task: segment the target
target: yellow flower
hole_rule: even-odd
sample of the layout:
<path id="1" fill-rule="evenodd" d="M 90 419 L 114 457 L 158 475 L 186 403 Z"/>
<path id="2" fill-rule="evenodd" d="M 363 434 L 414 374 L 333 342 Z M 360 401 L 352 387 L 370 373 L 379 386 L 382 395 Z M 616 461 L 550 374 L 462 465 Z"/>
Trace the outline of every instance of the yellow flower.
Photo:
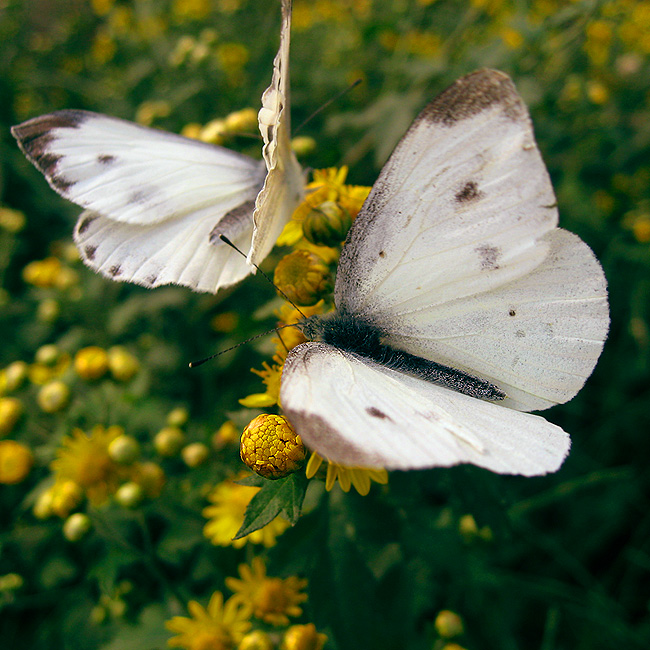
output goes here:
<path id="1" fill-rule="evenodd" d="M 220 451 L 229 444 L 237 442 L 239 438 L 239 430 L 231 420 L 227 420 L 213 435 L 211 441 L 212 446 L 215 451 Z"/>
<path id="2" fill-rule="evenodd" d="M 283 296 L 298 305 L 313 306 L 326 294 L 331 293 L 333 286 L 333 281 L 329 268 L 323 259 L 315 253 L 300 248 L 283 257 L 277 265 L 274 274 L 274 283 Z"/>
<path id="3" fill-rule="evenodd" d="M 209 520 L 204 527 L 204 535 L 215 545 L 241 547 L 248 542 L 262 544 L 266 547 L 272 547 L 275 543 L 276 537 L 283 533 L 289 526 L 289 522 L 279 516 L 262 528 L 253 532 L 246 536 L 236 540 L 232 539 L 236 534 L 243 522 L 246 509 L 253 496 L 258 492 L 259 488 L 255 487 L 239 485 L 229 479 L 215 486 L 208 496 L 208 500 L 213 504 L 203 509 L 203 516 Z"/>
<path id="4" fill-rule="evenodd" d="M 84 513 L 75 513 L 67 518 L 63 525 L 63 534 L 66 539 L 71 542 L 76 542 L 83 538 L 89 531 L 92 526 L 92 523 L 89 517 Z"/>
<path id="5" fill-rule="evenodd" d="M 12 440 L 4 440 L 0 442 L 0 483 L 5 484 L 14 484 L 19 483 L 24 480 L 29 473 L 33 463 L 33 455 L 30 449 L 22 444 Z"/>
<path id="6" fill-rule="evenodd" d="M 66 518 L 74 508 L 80 504 L 83 498 L 83 490 L 78 484 L 71 480 L 67 480 L 63 479 L 58 481 L 46 492 L 41 495 L 42 499 L 41 503 L 37 503 L 41 509 L 41 515 L 50 516 L 48 515 L 53 514 L 61 518 Z M 35 515 L 40 516 L 36 512 L 36 505 L 35 508 Z"/>
<path id="7" fill-rule="evenodd" d="M 250 628 L 249 616 L 238 603 L 231 598 L 224 605 L 222 592 L 214 592 L 206 609 L 195 601 L 189 601 L 188 606 L 190 617 L 176 616 L 165 622 L 165 628 L 178 635 L 168 640 L 168 646 L 191 650 L 233 650 Z"/>
<path id="8" fill-rule="evenodd" d="M 134 377 L 140 369 L 140 365 L 138 359 L 133 355 L 123 346 L 113 346 L 108 351 L 108 365 L 111 375 L 118 381 L 127 381 Z"/>
<path id="9" fill-rule="evenodd" d="M 289 617 L 296 617 L 302 615 L 302 610 L 299 605 L 307 599 L 307 595 L 300 592 L 307 586 L 307 580 L 292 576 L 285 579 L 267 577 L 263 560 L 259 557 L 255 557 L 250 566 L 243 564 L 239 565 L 238 571 L 241 579 L 229 577 L 224 580 L 229 589 L 234 592 L 231 600 L 241 604 L 243 609 L 257 618 L 275 626 L 285 626 L 289 624 Z"/>
<path id="10" fill-rule="evenodd" d="M 242 641 L 239 644 L 237 650 L 274 650 L 274 645 L 269 635 L 265 632 L 261 630 L 254 630 L 243 637 Z"/>
<path id="11" fill-rule="evenodd" d="M 2 376 L 4 380 L 4 388 L 8 393 L 19 389 L 23 384 L 28 374 L 28 365 L 23 361 L 15 361 L 8 365 L 2 372 Z"/>
<path id="12" fill-rule="evenodd" d="M 208 460 L 210 453 L 208 446 L 200 442 L 195 442 L 187 445 L 181 450 L 181 456 L 184 462 L 188 467 L 192 468 L 200 466 Z"/>
<path id="13" fill-rule="evenodd" d="M 74 368 L 81 378 L 88 380 L 92 380 L 100 378 L 107 372 L 109 365 L 109 358 L 107 353 L 104 349 L 97 346 L 88 346 L 78 351 L 75 356 L 74 361 Z"/>
<path id="14" fill-rule="evenodd" d="M 248 61 L 250 57 L 248 49 L 243 45 L 239 43 L 225 43 L 217 48 L 217 58 L 223 70 L 230 75 L 238 75 Z"/>
<path id="15" fill-rule="evenodd" d="M 15 234 L 21 231 L 24 227 L 26 222 L 26 218 L 23 212 L 9 208 L 0 206 L 0 227 L 10 233 Z"/>
<path id="16" fill-rule="evenodd" d="M 22 273 L 23 279 L 26 282 L 40 288 L 50 288 L 56 286 L 57 277 L 62 268 L 61 261 L 55 257 L 50 257 L 43 260 L 39 260 L 31 262 L 25 266 Z"/>
<path id="17" fill-rule="evenodd" d="M 256 131 L 258 127 L 258 119 L 257 112 L 252 108 L 245 108 L 229 114 L 225 119 L 225 123 L 227 130 L 231 133 L 238 133 Z"/>
<path id="18" fill-rule="evenodd" d="M 166 417 L 166 424 L 171 427 L 180 427 L 184 426 L 187 422 L 189 418 L 189 412 L 187 408 L 183 407 L 176 407 L 169 412 Z"/>
<path id="19" fill-rule="evenodd" d="M 261 414 L 252 420 L 246 427 L 242 433 L 240 447 L 240 455 L 242 460 L 251 470 L 268 479 L 278 479 L 295 472 L 299 469 L 305 457 L 305 449 L 300 438 L 293 429 L 287 419 L 283 416 L 270 414 Z"/>
<path id="20" fill-rule="evenodd" d="M 110 494 L 114 493 L 122 480 L 127 474 L 127 469 L 122 467 L 111 458 L 108 450 L 111 442 L 119 436 L 124 434 L 122 427 L 114 426 L 106 428 L 101 425 L 96 425 L 88 435 L 79 429 L 74 429 L 71 435 L 64 438 L 63 442 L 51 464 L 51 469 L 57 474 L 57 481 L 72 481 L 82 488 L 92 505 L 98 505 L 104 502 Z"/>
<path id="21" fill-rule="evenodd" d="M 239 400 L 239 403 L 248 408 L 265 408 L 277 404 L 279 399 L 280 384 L 283 360 L 274 355 L 273 359 L 276 363 L 270 366 L 267 362 L 263 362 L 263 370 L 251 369 L 251 371 L 261 377 L 267 389 L 265 393 L 255 393 Z"/>
<path id="22" fill-rule="evenodd" d="M 369 493 L 372 480 L 380 484 L 386 484 L 388 481 L 388 475 L 385 469 L 372 469 L 353 467 L 345 467 L 334 463 L 328 462 L 326 481 L 326 490 L 331 490 L 337 480 L 341 488 L 344 492 L 348 492 L 353 485 L 358 493 L 365 496 Z M 306 470 L 307 478 L 313 478 L 321 465 L 324 459 L 314 451 L 307 465 Z"/>
<path id="23" fill-rule="evenodd" d="M 39 351 L 45 348 L 54 349 L 55 353 L 55 357 L 51 360 L 42 360 L 37 353 L 36 362 L 28 367 L 28 376 L 31 382 L 38 385 L 44 385 L 63 375 L 71 364 L 71 358 L 69 354 L 65 353 L 60 353 L 55 346 L 43 346 Z"/>
<path id="24" fill-rule="evenodd" d="M 318 633 L 313 622 L 305 625 L 295 625 L 288 628 L 284 635 L 280 648 L 283 650 L 321 650 L 327 640 L 327 636 L 321 633 Z"/>
<path id="25" fill-rule="evenodd" d="M 154 438 L 154 446 L 158 454 L 167 457 L 172 457 L 178 454 L 185 443 L 185 434 L 180 428 L 176 427 L 167 426 L 158 431 Z"/>

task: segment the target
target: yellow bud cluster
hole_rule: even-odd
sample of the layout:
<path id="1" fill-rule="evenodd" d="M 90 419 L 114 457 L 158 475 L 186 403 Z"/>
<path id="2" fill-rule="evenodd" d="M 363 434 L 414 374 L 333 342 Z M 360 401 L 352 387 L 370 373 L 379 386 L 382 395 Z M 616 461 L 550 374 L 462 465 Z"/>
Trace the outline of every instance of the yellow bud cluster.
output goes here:
<path id="1" fill-rule="evenodd" d="M 295 432 L 286 418 L 282 416 L 269 414 L 262 414 L 251 421 L 244 430 L 241 437 L 240 454 L 243 462 L 256 473 L 268 479 L 278 479 L 297 471 L 301 466 L 305 457 L 305 449 L 300 438 Z"/>

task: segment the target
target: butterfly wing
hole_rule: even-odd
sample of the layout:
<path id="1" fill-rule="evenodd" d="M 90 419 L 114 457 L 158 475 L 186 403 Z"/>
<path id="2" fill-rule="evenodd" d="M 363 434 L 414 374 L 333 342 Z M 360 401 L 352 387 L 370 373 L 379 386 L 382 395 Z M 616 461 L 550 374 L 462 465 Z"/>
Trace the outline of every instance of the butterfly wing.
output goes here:
<path id="1" fill-rule="evenodd" d="M 346 466 L 383 467 L 390 469 L 419 469 L 469 463 L 503 474 L 541 475 L 558 469 L 569 450 L 570 440 L 563 430 L 539 416 L 503 408 L 496 404 L 479 400 L 388 368 L 323 343 L 307 343 L 290 350 L 282 374 L 281 401 L 283 409 L 307 446 L 329 460 Z"/>
<path id="2" fill-rule="evenodd" d="M 574 236 L 557 230 L 557 212 L 551 182 L 535 142 L 529 114 L 508 76 L 497 71 L 481 70 L 459 80 L 424 109 L 397 147 L 381 173 L 350 232 L 341 256 L 336 283 L 337 308 L 367 319 L 386 332 L 385 342 L 417 355 L 470 372 L 493 382 L 508 393 L 507 405 L 524 411 L 545 408 L 575 396 L 595 365 L 608 329 L 606 283 L 602 269 L 587 246 Z"/>
<path id="3" fill-rule="evenodd" d="M 256 200 L 254 216 L 254 229 L 248 259 L 252 264 L 259 264 L 272 249 L 284 226 L 290 218 L 295 208 L 302 199 L 304 182 L 302 171 L 291 148 L 290 134 L 289 69 L 289 54 L 291 15 L 291 0 L 282 0 L 282 21 L 280 47 L 273 64 L 272 83 L 262 95 L 262 107 L 259 113 L 259 125 L 264 143 L 262 153 L 268 171 L 263 187 Z"/>
<path id="4" fill-rule="evenodd" d="M 12 132 L 26 156 L 44 175 L 52 187 L 61 195 L 88 210 L 78 222 L 74 236 L 84 260 L 93 268 L 116 280 L 126 280 L 150 286 L 167 283 L 183 284 L 199 291 L 212 291 L 243 278 L 249 272 L 244 261 L 224 246 L 210 244 L 210 233 L 216 228 L 248 244 L 243 231 L 251 235 L 253 202 L 265 177 L 263 166 L 247 157 L 225 149 L 107 116 L 84 111 L 66 110 L 35 118 L 13 128 Z"/>

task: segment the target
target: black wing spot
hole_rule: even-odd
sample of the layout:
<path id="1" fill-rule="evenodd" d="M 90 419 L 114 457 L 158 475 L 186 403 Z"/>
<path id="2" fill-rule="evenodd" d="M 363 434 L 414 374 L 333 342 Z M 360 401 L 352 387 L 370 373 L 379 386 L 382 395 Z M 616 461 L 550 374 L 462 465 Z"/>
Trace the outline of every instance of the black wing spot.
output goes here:
<path id="1" fill-rule="evenodd" d="M 108 270 L 108 272 L 112 277 L 116 277 L 121 274 L 122 270 L 121 271 L 121 267 L 118 263 L 118 265 L 111 266 Z"/>
<path id="2" fill-rule="evenodd" d="M 151 276 L 150 276 L 144 280 L 145 283 L 152 287 L 156 284 L 158 275 L 153 275 Z"/>
<path id="3" fill-rule="evenodd" d="M 97 162 L 103 165 L 109 165 L 116 161 L 116 157 L 112 155 L 102 154 L 98 156 L 97 157 Z"/>
<path id="4" fill-rule="evenodd" d="M 511 308 L 508 313 L 510 317 L 512 317 L 516 316 L 516 312 L 514 308 Z"/>
<path id="5" fill-rule="evenodd" d="M 467 181 L 461 189 L 456 193 L 455 198 L 456 202 L 460 203 L 469 202 L 481 198 L 482 194 L 479 190 L 476 181 Z"/>
<path id="6" fill-rule="evenodd" d="M 94 259 L 97 248 L 96 246 L 85 246 L 84 251 L 86 258 L 87 259 L 92 261 Z"/>
<path id="7" fill-rule="evenodd" d="M 386 254 L 385 251 L 381 250 L 378 255 L 379 255 L 380 258 L 384 258 Z"/>
<path id="8" fill-rule="evenodd" d="M 490 246 L 486 244 L 478 247 L 474 250 L 480 255 L 480 266 L 481 270 L 496 270 L 500 268 L 498 262 L 501 252 L 499 248 Z"/>
<path id="9" fill-rule="evenodd" d="M 86 216 L 80 220 L 79 224 L 77 228 L 77 234 L 81 235 L 86 231 L 93 221 L 97 219 L 97 216 Z"/>
<path id="10" fill-rule="evenodd" d="M 367 406 L 366 411 L 370 416 L 381 419 L 387 419 L 392 421 L 392 420 L 389 416 L 379 409 L 375 407 L 368 407 Z"/>

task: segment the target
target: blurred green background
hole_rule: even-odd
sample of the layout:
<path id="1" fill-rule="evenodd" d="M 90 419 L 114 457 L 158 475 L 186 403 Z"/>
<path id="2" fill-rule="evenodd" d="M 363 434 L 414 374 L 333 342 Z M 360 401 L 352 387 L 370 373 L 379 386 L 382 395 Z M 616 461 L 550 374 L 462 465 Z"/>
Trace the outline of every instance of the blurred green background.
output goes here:
<path id="1" fill-rule="evenodd" d="M 451 609 L 463 616 L 465 631 L 457 643 L 469 649 L 650 648 L 650 353 L 650 2 L 578 0 L 294 0 L 291 58 L 292 120 L 294 127 L 357 78 L 363 82 L 313 119 L 299 134 L 313 137 L 318 146 L 300 162 L 312 168 L 348 164 L 350 183 L 369 185 L 419 109 L 457 77 L 485 65 L 510 73 L 530 108 L 538 141 L 557 193 L 562 226 L 579 234 L 600 258 L 608 278 L 612 316 L 610 336 L 594 374 L 574 401 L 544 414 L 572 434 L 572 453 L 558 474 L 539 478 L 503 477 L 472 467 L 392 474 L 387 487 L 375 485 L 367 497 L 334 489 L 311 499 L 317 504 L 267 552 L 269 574 L 309 578 L 303 618 L 328 635 L 327 648 L 440 648 L 445 644 L 432 624 L 439 610 Z M 140 367 L 132 381 L 92 380 L 61 370 L 72 395 L 66 407 L 49 413 L 38 406 L 38 380 L 14 391 L 25 411 L 6 436 L 31 448 L 35 465 L 21 483 L 0 485 L 0 577 L 17 573 L 18 583 L 0 579 L 0 636 L 2 647 L 123 650 L 164 648 L 169 634 L 162 624 L 191 599 L 205 603 L 252 550 L 213 546 L 201 535 L 206 490 L 240 467 L 236 445 L 231 444 L 194 469 L 177 459 L 159 459 L 168 478 L 162 495 L 129 510 L 114 503 L 90 510 L 94 531 L 75 544 L 63 538 L 60 518 L 38 519 L 32 508 L 51 478 L 49 464 L 63 436 L 74 427 L 120 425 L 141 444 L 145 458 L 156 458 L 152 440 L 174 407 L 187 409 L 186 440 L 211 444 L 212 434 L 230 417 L 241 427 L 252 416 L 236 400 L 261 389 L 259 379 L 248 370 L 269 358 L 269 341 L 246 345 L 194 371 L 186 363 L 272 327 L 273 291 L 257 276 L 216 297 L 171 287 L 149 291 L 96 277 L 70 256 L 71 229 L 79 209 L 59 198 L 22 155 L 8 132 L 11 125 L 55 109 L 83 107 L 177 132 L 259 103 L 278 43 L 279 3 L 248 0 L 0 0 L 0 369 L 18 360 L 33 365 L 42 346 L 56 344 L 59 355 L 72 355 L 85 346 L 125 346 Z M 59 262 L 59 281 L 30 283 L 27 264 L 54 256 Z M 259 157 L 259 142 L 237 136 L 225 144 Z"/>

